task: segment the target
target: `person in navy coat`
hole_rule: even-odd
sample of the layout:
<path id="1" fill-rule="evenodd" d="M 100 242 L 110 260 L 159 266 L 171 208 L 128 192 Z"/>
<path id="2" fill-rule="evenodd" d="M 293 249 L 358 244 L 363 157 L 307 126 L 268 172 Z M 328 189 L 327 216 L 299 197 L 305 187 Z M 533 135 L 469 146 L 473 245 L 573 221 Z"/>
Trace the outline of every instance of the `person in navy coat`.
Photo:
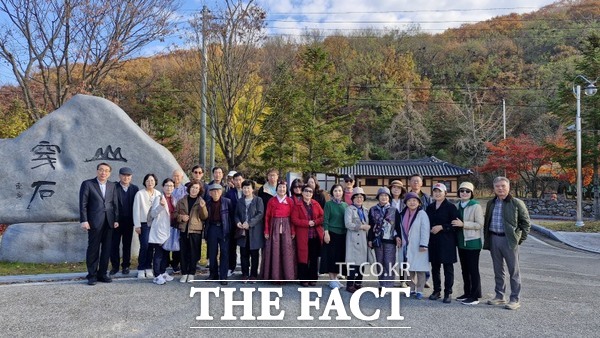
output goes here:
<path id="1" fill-rule="evenodd" d="M 113 228 L 119 227 L 118 220 L 119 213 L 118 202 L 118 196 L 115 183 L 108 181 L 112 168 L 109 164 L 103 162 L 97 165 L 97 177 L 83 181 L 80 188 L 79 197 L 80 221 L 82 228 L 88 232 L 88 245 L 86 255 L 86 262 L 88 273 L 87 277 L 89 285 L 95 285 L 97 281 L 109 283 L 113 280 L 107 274 L 108 265 L 111 251 L 111 241 Z"/>

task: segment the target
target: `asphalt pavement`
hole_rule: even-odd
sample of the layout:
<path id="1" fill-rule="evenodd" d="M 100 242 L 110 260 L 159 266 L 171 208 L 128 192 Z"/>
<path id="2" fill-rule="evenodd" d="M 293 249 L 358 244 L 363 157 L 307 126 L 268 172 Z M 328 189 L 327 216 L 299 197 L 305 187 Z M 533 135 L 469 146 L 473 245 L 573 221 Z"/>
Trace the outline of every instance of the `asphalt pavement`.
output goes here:
<path id="1" fill-rule="evenodd" d="M 327 288 L 327 277 L 322 275 L 310 299 L 302 299 L 303 288 L 293 282 L 278 286 L 265 282 L 242 284 L 237 273 L 226 288 L 234 291 L 233 300 L 240 301 L 244 296 L 239 288 L 257 288 L 248 298 L 248 309 L 254 320 L 241 321 L 243 306 L 234 306 L 231 312 L 236 320 L 226 320 L 227 309 L 223 287 L 216 282 L 201 280 L 202 275 L 193 283 L 180 283 L 178 279 L 161 286 L 153 284 L 150 279 L 138 280 L 133 270 L 128 278 L 117 273 L 114 282 L 88 286 L 83 278 L 85 273 L 0 277 L 0 308 L 4 309 L 0 318 L 4 336 L 138 336 L 283 337 L 300 337 L 320 335 L 331 337 L 377 336 L 390 337 L 405 335 L 428 337 L 464 336 L 468 337 L 525 336 L 598 336 L 597 314 L 600 296 L 600 256 L 592 250 L 584 251 L 583 247 L 599 250 L 598 237 L 587 234 L 554 234 L 559 238 L 567 238 L 561 246 L 552 245 L 539 236 L 538 228 L 520 248 L 520 261 L 522 284 L 522 308 L 513 311 L 484 304 L 494 293 L 494 280 L 489 252 L 482 251 L 480 261 L 483 296 L 481 304 L 469 306 L 454 301 L 450 304 L 434 301 L 402 297 L 394 301 L 390 295 L 379 298 L 369 292 L 356 299 L 342 288 L 338 293 Z M 194 288 L 213 289 L 219 297 L 210 296 L 207 310 L 214 320 L 200 320 L 203 298 L 199 295 L 189 296 Z M 462 293 L 462 278 L 458 262 L 455 267 L 454 298 Z M 312 307 L 307 313 L 314 318 L 307 320 L 297 319 L 319 292 L 318 308 Z M 404 320 L 387 320 L 398 304 Z M 281 292 L 280 296 L 270 294 L 271 305 L 261 292 L 267 293 L 268 289 Z M 276 315 L 285 310 L 283 318 L 276 320 L 264 320 L 269 315 Z M 378 287 L 372 276 L 364 284 L 368 287 Z M 361 314 L 378 317 L 373 320 L 358 319 Z M 342 319 L 344 312 L 349 320 Z M 432 289 L 426 289 L 427 297 Z"/>

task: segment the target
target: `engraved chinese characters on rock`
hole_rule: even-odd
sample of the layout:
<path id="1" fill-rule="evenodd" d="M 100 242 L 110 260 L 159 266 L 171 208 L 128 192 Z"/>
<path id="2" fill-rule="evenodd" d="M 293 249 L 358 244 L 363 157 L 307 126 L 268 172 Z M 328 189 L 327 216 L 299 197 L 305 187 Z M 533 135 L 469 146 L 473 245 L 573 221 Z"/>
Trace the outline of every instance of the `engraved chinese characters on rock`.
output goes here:
<path id="1" fill-rule="evenodd" d="M 54 165 L 58 159 L 55 157 L 58 153 L 61 153 L 61 149 L 58 145 L 54 145 L 47 141 L 41 141 L 38 145 L 34 146 L 31 150 L 37 157 L 34 158 L 30 161 L 37 163 L 36 161 L 42 161 L 42 163 L 30 168 L 35 169 L 44 165 L 50 165 L 54 171 L 56 169 Z"/>
<path id="2" fill-rule="evenodd" d="M 97 161 L 116 161 L 127 162 L 128 160 L 121 155 L 121 148 L 117 147 L 113 152 L 112 146 L 108 145 L 104 151 L 101 147 L 97 149 L 95 154 L 92 158 L 84 160 L 86 162 Z"/>
<path id="3" fill-rule="evenodd" d="M 49 141 L 43 140 L 30 149 L 34 156 L 31 161 L 37 164 L 29 169 L 37 169 L 47 165 L 54 170 L 56 170 L 55 164 L 58 162 L 58 154 L 62 153 L 60 146 L 50 143 Z M 44 186 L 56 186 L 56 181 L 40 180 L 40 181 L 36 181 L 31 184 L 31 188 L 33 188 L 33 192 L 28 204 L 27 209 L 31 209 L 35 197 L 39 195 L 41 201 L 54 195 L 55 191 L 47 188 L 39 189 Z M 21 182 L 16 184 L 17 194 L 17 199 L 21 199 L 24 193 L 21 192 L 22 186 Z"/>
<path id="4" fill-rule="evenodd" d="M 32 183 L 31 187 L 35 189 L 28 206 L 27 209 L 30 209 L 31 205 L 37 193 L 38 195 L 38 192 L 41 200 L 42 198 L 42 200 L 47 197 L 51 197 L 55 193 L 54 190 L 48 189 L 41 189 L 39 188 L 45 185 L 56 185 L 56 182 L 50 181 L 35 181 L 37 182 Z"/>

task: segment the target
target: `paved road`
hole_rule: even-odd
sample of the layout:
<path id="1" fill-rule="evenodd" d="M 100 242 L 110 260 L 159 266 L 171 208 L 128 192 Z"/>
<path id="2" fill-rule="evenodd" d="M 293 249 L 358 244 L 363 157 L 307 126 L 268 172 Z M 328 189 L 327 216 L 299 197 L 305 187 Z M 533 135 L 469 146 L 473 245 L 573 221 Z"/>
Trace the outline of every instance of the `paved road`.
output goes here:
<path id="1" fill-rule="evenodd" d="M 177 280 L 160 287 L 147 280 L 120 279 L 112 283 L 89 287 L 82 281 L 35 283 L 0 285 L 0 325 L 4 336 L 172 336 L 176 335 L 241 337 L 251 335 L 255 337 L 299 337 L 311 335 L 336 336 L 397 336 L 407 334 L 414 336 L 591 336 L 598 336 L 597 316 L 600 305 L 600 256 L 563 247 L 557 247 L 530 237 L 521 248 L 521 267 L 523 284 L 522 307 L 516 311 L 485 305 L 467 306 L 454 302 L 448 305 L 435 301 L 400 298 L 401 312 L 405 319 L 401 321 L 389 321 L 384 318 L 390 314 L 390 296 L 378 299 L 367 293 L 360 300 L 360 309 L 368 316 L 378 309 L 381 311 L 379 320 L 361 322 L 350 313 L 349 293 L 340 291 L 347 310 L 352 319 L 348 321 L 299 321 L 300 309 L 300 296 L 297 285 L 284 285 L 280 304 L 285 313 L 284 320 L 270 321 L 225 321 L 220 319 L 223 313 L 223 298 L 212 298 L 209 313 L 216 318 L 211 321 L 199 321 L 194 318 L 200 314 L 200 301 L 198 297 L 189 298 L 191 284 L 181 284 Z M 493 275 L 488 251 L 482 253 L 481 263 L 484 299 L 493 296 Z M 324 286 L 320 310 L 312 310 L 314 317 L 321 316 L 331 291 Z M 262 302 L 258 293 L 253 298 L 253 315 L 260 315 Z M 462 288 L 458 263 L 456 269 L 455 297 Z M 193 287 L 218 287 L 215 282 L 195 282 Z M 258 283 L 257 287 L 264 290 L 270 284 Z M 227 287 L 241 287 L 241 283 L 233 282 Z M 234 315 L 241 316 L 241 309 L 234 308 Z M 334 311 L 330 313 L 334 317 L 338 314 Z"/>

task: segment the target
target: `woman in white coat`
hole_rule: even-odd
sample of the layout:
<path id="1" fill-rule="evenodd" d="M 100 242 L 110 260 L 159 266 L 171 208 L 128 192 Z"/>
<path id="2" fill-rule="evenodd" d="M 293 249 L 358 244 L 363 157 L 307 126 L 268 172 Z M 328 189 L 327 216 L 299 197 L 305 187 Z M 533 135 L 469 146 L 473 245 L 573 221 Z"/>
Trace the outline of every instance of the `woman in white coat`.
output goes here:
<path id="1" fill-rule="evenodd" d="M 168 281 L 172 281 L 174 278 L 166 273 L 166 269 L 169 259 L 169 251 L 163 249 L 162 245 L 169 239 L 171 226 L 169 207 L 168 203 L 164 195 L 154 199 L 148 216 L 151 217 L 151 224 L 148 241 L 150 249 L 153 253 L 153 271 L 154 277 L 153 281 L 155 284 L 162 285 Z M 163 180 L 163 192 L 165 189 L 165 185 L 169 183 L 169 179 Z"/>
<path id="2" fill-rule="evenodd" d="M 353 189 L 353 193 L 351 198 L 352 204 L 346 208 L 344 217 L 346 230 L 346 264 L 348 264 L 348 275 L 346 289 L 348 292 L 353 293 L 362 287 L 362 274 L 360 270 L 362 264 L 368 263 L 368 258 L 367 233 L 370 228 L 368 221 L 368 209 L 362 205 L 366 199 L 366 195 L 361 187 L 357 187 Z"/>
<path id="3" fill-rule="evenodd" d="M 153 278 L 152 259 L 153 261 L 153 252 L 149 246 L 149 236 L 151 224 L 148 223 L 148 213 L 155 199 L 160 199 L 161 193 L 155 187 L 157 183 L 157 176 L 151 173 L 146 175 L 143 180 L 144 189 L 140 189 L 136 194 L 134 198 L 133 209 L 132 213 L 134 226 L 134 230 L 139 236 L 139 241 L 140 247 L 138 257 L 138 278 Z"/>
<path id="4" fill-rule="evenodd" d="M 429 218 L 427 214 L 421 207 L 421 201 L 419 197 L 416 193 L 410 192 L 405 195 L 404 202 L 406 206 L 399 214 L 395 221 L 396 239 L 398 245 L 401 245 L 401 254 L 403 261 L 409 264 L 408 270 L 410 273 L 410 282 L 411 294 L 414 294 L 416 299 L 422 299 L 426 280 L 426 272 L 429 271 L 429 260 L 428 249 L 430 230 Z"/>

